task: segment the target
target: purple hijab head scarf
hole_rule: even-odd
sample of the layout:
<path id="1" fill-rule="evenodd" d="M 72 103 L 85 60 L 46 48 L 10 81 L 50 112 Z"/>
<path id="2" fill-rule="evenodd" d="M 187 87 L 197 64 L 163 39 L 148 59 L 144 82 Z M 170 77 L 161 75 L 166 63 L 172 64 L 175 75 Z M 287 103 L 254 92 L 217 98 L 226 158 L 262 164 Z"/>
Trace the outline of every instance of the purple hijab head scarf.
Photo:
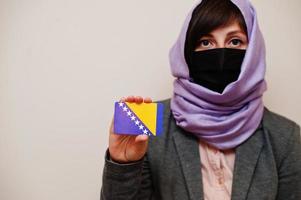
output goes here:
<path id="1" fill-rule="evenodd" d="M 184 49 L 186 34 L 193 10 L 202 2 L 200 0 L 189 13 L 184 23 L 179 36 L 176 42 L 170 50 L 169 55 L 171 70 L 174 77 L 176 77 L 174 84 L 174 93 L 171 102 L 171 110 L 177 125 L 200 139 L 217 148 L 222 150 L 234 148 L 248 139 L 255 131 L 258 127 L 263 116 L 264 106 L 262 100 L 262 96 L 267 88 L 264 78 L 266 65 L 265 60 L 265 49 L 264 40 L 258 25 L 255 9 L 248 0 L 231 0 L 240 10 L 245 20 L 247 27 L 249 42 L 239 76 L 238 80 L 229 84 L 225 89 L 222 94 L 215 92 L 190 81 L 189 70 L 184 57 Z"/>

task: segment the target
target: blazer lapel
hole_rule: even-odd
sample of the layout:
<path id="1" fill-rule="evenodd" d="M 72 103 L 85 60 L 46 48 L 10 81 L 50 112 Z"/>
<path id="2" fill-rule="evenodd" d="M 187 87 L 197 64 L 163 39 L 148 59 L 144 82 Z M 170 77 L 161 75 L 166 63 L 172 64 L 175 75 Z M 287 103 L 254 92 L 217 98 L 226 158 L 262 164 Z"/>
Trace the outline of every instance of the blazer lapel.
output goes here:
<path id="1" fill-rule="evenodd" d="M 203 191 L 201 171 L 201 166 L 198 140 L 193 136 L 187 133 L 182 129 L 176 126 L 173 119 L 172 126 L 173 138 L 180 161 L 187 186 L 191 200 L 203 200 Z"/>
<path id="2" fill-rule="evenodd" d="M 233 176 L 232 193 L 232 200 L 243 200 L 247 198 L 247 196 L 250 185 L 257 162 L 259 156 L 263 145 L 263 141 L 262 126 L 261 124 L 258 129 L 255 132 L 247 141 L 236 148 L 236 154 L 234 170 Z"/>

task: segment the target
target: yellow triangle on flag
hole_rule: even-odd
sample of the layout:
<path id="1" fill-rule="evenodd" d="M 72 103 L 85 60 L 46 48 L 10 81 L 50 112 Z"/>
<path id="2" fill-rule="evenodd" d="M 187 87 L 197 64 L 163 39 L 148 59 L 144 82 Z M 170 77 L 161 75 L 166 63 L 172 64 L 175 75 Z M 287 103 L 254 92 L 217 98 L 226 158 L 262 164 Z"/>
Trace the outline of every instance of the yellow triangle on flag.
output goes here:
<path id="1" fill-rule="evenodd" d="M 156 131 L 157 105 L 156 103 L 140 103 L 142 104 L 132 103 L 126 102 L 127 105 L 150 131 L 155 135 L 156 135 Z"/>

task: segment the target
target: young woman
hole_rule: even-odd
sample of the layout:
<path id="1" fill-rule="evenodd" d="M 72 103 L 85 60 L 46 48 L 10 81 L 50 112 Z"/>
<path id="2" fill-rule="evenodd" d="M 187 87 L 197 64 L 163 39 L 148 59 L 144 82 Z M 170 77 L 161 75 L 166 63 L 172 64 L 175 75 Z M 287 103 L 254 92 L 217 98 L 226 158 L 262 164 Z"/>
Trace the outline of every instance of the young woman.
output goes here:
<path id="1" fill-rule="evenodd" d="M 176 77 L 174 84 L 174 96 L 170 99 L 161 102 L 165 103 L 164 124 L 164 134 L 160 137 L 149 137 L 145 135 L 133 136 L 115 135 L 111 125 L 109 145 L 106 156 L 101 194 L 101 200 L 134 199 L 197 200 L 201 199 L 210 200 L 241 200 L 245 199 L 252 200 L 301 200 L 301 158 L 300 127 L 292 121 L 274 113 L 265 108 L 262 101 L 262 96 L 266 89 L 266 83 L 264 79 L 265 69 L 265 49 L 263 37 L 259 29 L 255 11 L 248 0 L 204 0 L 197 3 L 187 17 L 177 41 L 170 51 L 170 62 L 172 74 Z M 128 97 L 120 100 L 134 103 L 151 102 L 150 98 L 134 97 Z"/>

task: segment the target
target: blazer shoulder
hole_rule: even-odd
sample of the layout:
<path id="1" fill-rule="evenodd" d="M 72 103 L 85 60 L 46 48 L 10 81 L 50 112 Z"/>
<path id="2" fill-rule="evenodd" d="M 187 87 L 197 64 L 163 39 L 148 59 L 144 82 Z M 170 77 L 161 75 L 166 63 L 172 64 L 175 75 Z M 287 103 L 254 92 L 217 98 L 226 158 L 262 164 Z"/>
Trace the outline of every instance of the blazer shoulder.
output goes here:
<path id="1" fill-rule="evenodd" d="M 271 111 L 267 108 L 265 107 L 262 123 L 265 134 L 268 136 L 269 140 L 273 147 L 275 151 L 277 151 L 279 156 L 283 155 L 283 153 L 288 150 L 286 149 L 295 144 L 296 143 L 300 143 L 300 127 L 297 123 L 290 119 L 286 117 Z"/>
<path id="2" fill-rule="evenodd" d="M 277 133 L 275 134 L 280 134 L 284 132 L 286 132 L 295 128 L 298 128 L 299 126 L 297 123 L 290 119 L 282 115 L 276 113 L 270 110 L 266 107 L 264 109 L 263 121 L 263 125 L 267 130 Z"/>

